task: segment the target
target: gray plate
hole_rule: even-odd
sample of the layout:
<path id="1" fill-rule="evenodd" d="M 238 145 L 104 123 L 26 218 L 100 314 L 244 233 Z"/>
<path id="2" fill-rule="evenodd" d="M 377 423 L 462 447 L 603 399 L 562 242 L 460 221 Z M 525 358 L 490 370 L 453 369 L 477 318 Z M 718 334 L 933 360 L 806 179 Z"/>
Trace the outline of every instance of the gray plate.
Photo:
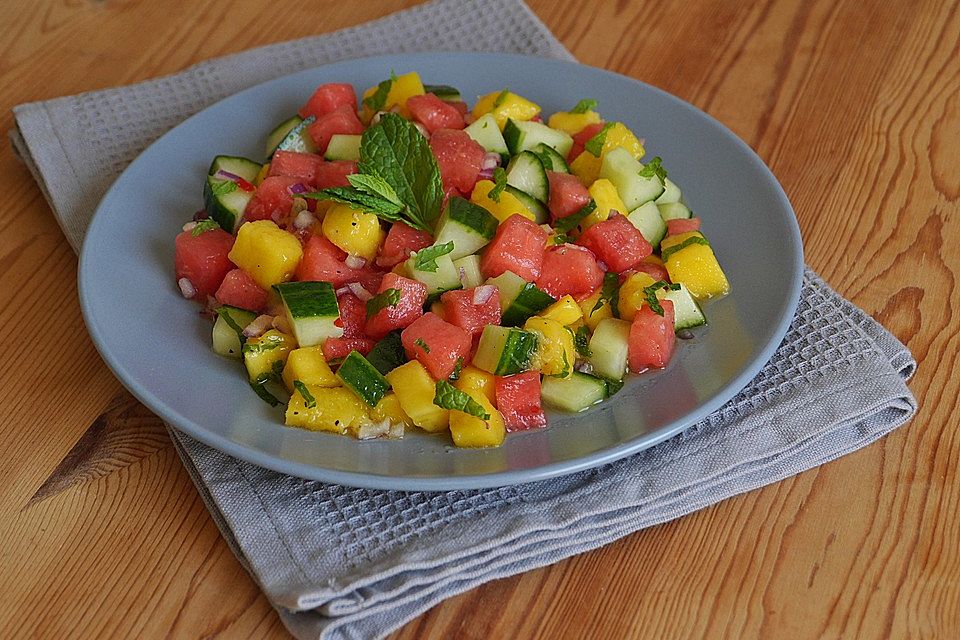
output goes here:
<path id="1" fill-rule="evenodd" d="M 360 487 L 412 490 L 464 489 L 506 485 L 566 474 L 618 459 L 671 437 L 721 406 L 748 382 L 770 358 L 786 332 L 797 305 L 802 277 L 802 243 L 792 208 L 774 176 L 750 148 L 716 120 L 671 95 L 622 75 L 571 63 L 505 54 L 433 53 L 375 57 L 333 64 L 277 79 L 238 93 L 198 113 L 160 138 L 129 166 L 100 203 L 83 245 L 79 273 L 80 299 L 89 332 L 108 365 L 136 397 L 171 425 L 230 455 L 288 474 Z M 697 214 L 732 284 L 733 294 L 706 307 L 710 326 L 697 331 L 697 339 L 682 343 L 666 371 L 633 378 L 613 400 L 578 415 L 550 414 L 549 428 L 509 436 L 501 449 L 454 450 L 447 435 L 412 434 L 401 441 L 359 442 L 350 438 L 283 427 L 281 411 L 268 407 L 247 387 L 240 363 L 216 356 L 210 349 L 210 323 L 198 317 L 196 305 L 182 300 L 173 279 L 173 238 L 202 202 L 202 178 L 213 155 L 222 153 L 261 158 L 264 136 L 277 123 L 295 112 L 319 83 L 352 81 L 359 93 L 393 71 L 417 70 L 428 82 L 456 85 L 467 99 L 508 86 L 539 103 L 547 114 L 568 108 L 584 97 L 598 98 L 605 119 L 622 121 L 647 141 L 648 156 L 659 155 Z"/>

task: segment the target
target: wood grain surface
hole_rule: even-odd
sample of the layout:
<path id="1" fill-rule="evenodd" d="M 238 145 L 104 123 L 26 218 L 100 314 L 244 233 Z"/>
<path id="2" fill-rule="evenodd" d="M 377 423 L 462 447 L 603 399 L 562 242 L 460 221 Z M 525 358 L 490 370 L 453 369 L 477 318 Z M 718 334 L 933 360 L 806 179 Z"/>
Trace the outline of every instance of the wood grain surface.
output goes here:
<path id="1" fill-rule="evenodd" d="M 960 453 L 957 360 L 960 325 L 960 224 L 960 5 L 936 0 L 613 1 L 533 0 L 530 5 L 581 61 L 639 78 L 673 93 L 717 117 L 756 149 L 779 177 L 798 214 L 808 261 L 832 285 L 887 326 L 912 349 L 921 365 L 911 385 L 922 407 L 913 422 L 882 441 L 830 464 L 546 568 L 488 584 L 439 605 L 398 632 L 394 638 L 820 638 L 960 638 Z M 285 637 L 280 620 L 222 541 L 158 421 L 131 399 L 102 363 L 84 329 L 76 297 L 76 260 L 31 177 L 6 145 L 0 145 L 0 325 L 4 333 L 0 391 L 0 637 Z M 177 71 L 196 61 L 266 43 L 329 31 L 388 14 L 412 2 L 174 1 L 5 0 L 0 25 L 0 129 L 12 127 L 10 108 L 19 103 L 118 85 Z"/>

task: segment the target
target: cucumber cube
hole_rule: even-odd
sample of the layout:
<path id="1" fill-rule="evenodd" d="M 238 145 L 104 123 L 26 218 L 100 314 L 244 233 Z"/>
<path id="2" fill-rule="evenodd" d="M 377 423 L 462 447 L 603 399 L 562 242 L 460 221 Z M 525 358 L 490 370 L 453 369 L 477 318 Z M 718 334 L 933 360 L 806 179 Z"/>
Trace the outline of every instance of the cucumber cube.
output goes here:
<path id="1" fill-rule="evenodd" d="M 488 325 L 484 328 L 472 365 L 495 375 L 504 376 L 520 373 L 529 369 L 532 358 L 537 346 L 537 339 L 535 333 L 515 328 L 492 325 Z"/>
<path id="2" fill-rule="evenodd" d="M 274 288 L 280 296 L 285 308 L 287 318 L 300 347 L 319 345 L 329 337 L 339 337 L 343 335 L 343 329 L 335 324 L 339 317 L 339 308 L 335 292 L 331 283 L 325 282 L 303 281 L 305 282 L 289 282 L 275 285 Z"/>
<path id="3" fill-rule="evenodd" d="M 354 350 L 348 354 L 338 369 L 336 375 L 343 383 L 347 387 L 371 407 L 376 406 L 390 388 L 390 384 L 377 368 L 358 352 Z"/>

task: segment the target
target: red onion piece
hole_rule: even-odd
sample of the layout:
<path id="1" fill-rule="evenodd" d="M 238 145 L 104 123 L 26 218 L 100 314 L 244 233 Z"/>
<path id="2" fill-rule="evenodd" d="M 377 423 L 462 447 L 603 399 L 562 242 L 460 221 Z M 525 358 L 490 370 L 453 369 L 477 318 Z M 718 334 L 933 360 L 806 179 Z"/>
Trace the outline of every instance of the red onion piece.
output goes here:
<path id="1" fill-rule="evenodd" d="M 351 289 L 347 286 L 343 286 L 337 289 L 336 288 L 335 295 L 338 297 L 344 295 L 348 293 L 352 293 Z"/>
<path id="2" fill-rule="evenodd" d="M 262 334 L 273 326 L 274 316 L 264 314 L 257 317 L 243 329 L 243 334 L 247 337 L 256 337 Z"/>
<path id="3" fill-rule="evenodd" d="M 189 279 L 182 277 L 177 282 L 178 286 L 184 298 L 191 299 L 195 297 L 197 293 L 197 290 Z"/>
<path id="4" fill-rule="evenodd" d="M 481 164 L 481 169 L 484 170 L 489 169 L 493 169 L 501 165 L 501 157 L 499 153 L 488 152 L 484 157 Z"/>
<path id="5" fill-rule="evenodd" d="M 182 231 L 186 232 L 191 231 L 197 226 L 197 222 L 195 221 L 185 223 L 182 227 Z"/>
<path id="6" fill-rule="evenodd" d="M 366 260 L 359 256 L 348 254 L 345 260 L 345 263 L 347 267 L 354 270 L 363 268 L 366 264 Z"/>
<path id="7" fill-rule="evenodd" d="M 194 215 L 192 219 L 196 222 L 208 218 L 209 216 L 206 210 L 202 209 L 197 211 Z"/>
<path id="8" fill-rule="evenodd" d="M 315 217 L 309 211 L 306 210 L 299 212 L 293 222 L 293 226 L 297 229 L 306 229 L 312 226 L 316 221 Z"/>
<path id="9" fill-rule="evenodd" d="M 494 167 L 490 169 L 486 169 L 482 170 L 478 173 L 478 179 L 488 180 L 492 179 L 494 171 Z"/>
<path id="10" fill-rule="evenodd" d="M 605 272 L 609 271 L 609 268 L 606 264 L 606 263 L 601 260 L 598 260 L 597 263 L 601 270 Z"/>
<path id="11" fill-rule="evenodd" d="M 238 175 L 221 169 L 217 171 L 215 177 L 224 178 L 236 182 L 237 182 L 243 179 Z"/>
<path id="12" fill-rule="evenodd" d="M 474 290 L 473 299 L 473 304 L 480 305 L 485 303 L 492 298 L 492 296 L 498 293 L 496 285 L 481 285 Z"/>
<path id="13" fill-rule="evenodd" d="M 287 188 L 291 194 L 300 194 L 309 192 L 308 187 L 300 183 L 295 184 L 291 185 Z"/>
<path id="14" fill-rule="evenodd" d="M 347 286 L 352 293 L 363 302 L 367 301 L 374 296 L 362 286 L 358 283 L 348 283 Z"/>

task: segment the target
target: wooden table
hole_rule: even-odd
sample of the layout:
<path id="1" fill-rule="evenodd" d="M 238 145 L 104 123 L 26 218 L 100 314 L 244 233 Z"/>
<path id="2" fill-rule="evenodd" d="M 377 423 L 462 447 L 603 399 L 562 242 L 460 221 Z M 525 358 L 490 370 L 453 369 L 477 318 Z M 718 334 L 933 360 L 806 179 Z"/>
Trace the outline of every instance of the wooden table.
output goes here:
<path id="1" fill-rule="evenodd" d="M 911 386 L 921 403 L 920 415 L 888 438 L 838 461 L 544 569 L 491 583 L 444 603 L 407 625 L 396 638 L 589 637 L 960 637 L 960 508 L 957 363 L 960 299 L 955 283 L 960 271 L 960 6 L 954 2 L 923 0 L 910 4 L 880 0 L 651 1 L 586 2 L 535 0 L 531 6 L 581 61 L 645 80 L 691 102 L 720 119 L 758 151 L 779 178 L 798 213 L 809 263 L 836 288 L 881 321 L 912 349 L 921 364 Z M 127 395 L 99 358 L 83 326 L 76 293 L 76 260 L 26 169 L 3 144 L 0 153 L 0 321 L 3 333 L 0 404 L 0 637 L 283 637 L 279 619 L 221 540 L 160 423 Z M 406 7 L 410 2 L 187 1 L 137 2 L 9 0 L 0 27 L 0 127 L 12 127 L 11 107 L 19 103 L 118 85 L 177 71 L 196 61 L 275 41 L 346 27 Z"/>

